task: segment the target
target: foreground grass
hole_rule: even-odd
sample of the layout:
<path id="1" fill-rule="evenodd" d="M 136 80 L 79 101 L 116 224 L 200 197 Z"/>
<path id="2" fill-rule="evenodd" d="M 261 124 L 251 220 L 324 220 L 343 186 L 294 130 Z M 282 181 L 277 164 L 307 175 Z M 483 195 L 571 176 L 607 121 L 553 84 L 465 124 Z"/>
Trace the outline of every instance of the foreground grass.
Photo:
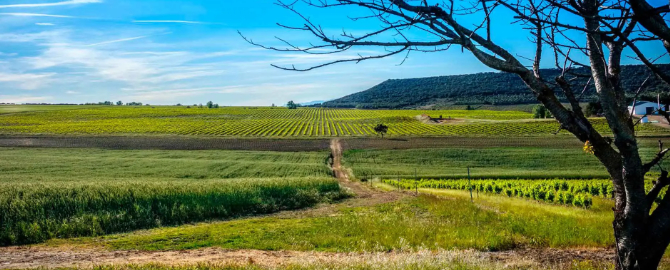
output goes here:
<path id="1" fill-rule="evenodd" d="M 324 152 L 302 152 L 298 153 L 239 151 L 183 151 L 76 149 L 0 148 L 0 245 L 38 243 L 48 239 L 98 235 L 202 221 L 276 212 L 282 210 L 302 208 L 348 196 L 332 176 L 325 159 L 329 155 Z"/>
<path id="2" fill-rule="evenodd" d="M 27 184 L 0 184 L 0 245 L 38 243 L 51 238 L 63 238 L 81 236 L 91 236 L 169 225 L 176 225 L 199 221 L 227 218 L 249 215 L 271 213 L 283 210 L 296 209 L 312 206 L 318 203 L 341 199 L 347 196 L 340 187 L 337 181 L 331 178 L 317 179 L 282 179 L 249 179 L 189 182 L 130 183 L 118 182 L 109 183 Z"/>
<path id="3" fill-rule="evenodd" d="M 553 269 L 570 270 L 613 269 L 612 265 L 608 263 L 584 261 L 580 262 L 576 261 L 550 265 L 542 265 L 521 259 L 508 263 L 493 261 L 475 252 L 451 251 L 445 251 L 435 252 L 423 251 L 418 253 L 408 254 L 395 254 L 391 256 L 384 254 L 365 254 L 354 257 L 344 256 L 327 260 L 309 260 L 302 262 L 295 262 L 286 264 L 264 265 L 255 264 L 252 259 L 247 264 L 237 263 L 205 263 L 189 265 L 174 266 L 158 264 L 140 264 L 97 266 L 91 269 L 96 270 L 138 270 L 142 269 L 151 270 L 312 270 L 316 269 L 349 270 L 408 270 L 412 269 L 441 270 L 456 270 L 475 269 L 479 270 L 498 269 Z M 62 270 L 83 268 L 55 268 Z"/>
<path id="4" fill-rule="evenodd" d="M 425 195 L 407 198 L 400 201 L 371 207 L 341 208 L 331 215 L 322 217 L 265 217 L 156 229 L 134 233 L 50 242 L 54 245 L 66 243 L 72 244 L 101 245 L 111 249 L 132 250 L 180 250 L 215 246 L 230 249 L 329 251 L 345 252 L 435 249 L 472 249 L 489 251 L 514 249 L 521 246 L 538 247 L 608 247 L 613 241 L 609 226 L 611 222 L 610 201 L 596 200 L 591 210 L 544 204 L 521 199 L 481 196 L 472 204 L 464 192 L 450 191 L 448 198 Z"/>

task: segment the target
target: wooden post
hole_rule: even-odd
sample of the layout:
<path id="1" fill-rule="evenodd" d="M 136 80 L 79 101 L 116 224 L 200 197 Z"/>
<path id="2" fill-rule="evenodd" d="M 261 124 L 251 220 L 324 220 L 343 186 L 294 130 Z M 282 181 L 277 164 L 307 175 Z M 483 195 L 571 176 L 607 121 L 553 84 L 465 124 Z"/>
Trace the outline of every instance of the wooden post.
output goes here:
<path id="1" fill-rule="evenodd" d="M 469 167 L 467 168 L 468 174 L 468 179 L 469 189 L 471 197 L 471 202 L 473 202 L 472 186 L 471 185 L 470 169 Z"/>
<path id="2" fill-rule="evenodd" d="M 400 177 L 399 172 L 397 176 L 398 191 L 401 191 L 400 181 Z"/>
<path id="3" fill-rule="evenodd" d="M 416 196 L 418 196 L 418 183 L 417 170 L 415 167 L 415 188 Z"/>

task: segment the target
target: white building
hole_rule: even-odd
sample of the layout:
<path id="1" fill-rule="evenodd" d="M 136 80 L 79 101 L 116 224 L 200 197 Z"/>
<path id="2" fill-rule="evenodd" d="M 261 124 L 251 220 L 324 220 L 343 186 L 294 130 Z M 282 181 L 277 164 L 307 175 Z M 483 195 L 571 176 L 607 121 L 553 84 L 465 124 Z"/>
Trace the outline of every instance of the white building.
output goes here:
<path id="1" fill-rule="evenodd" d="M 668 107 L 667 105 L 653 102 L 641 101 L 639 101 L 634 104 L 628 107 L 629 112 L 634 115 L 640 115 L 638 116 L 647 115 L 657 115 L 659 109 L 663 111 L 667 111 Z"/>

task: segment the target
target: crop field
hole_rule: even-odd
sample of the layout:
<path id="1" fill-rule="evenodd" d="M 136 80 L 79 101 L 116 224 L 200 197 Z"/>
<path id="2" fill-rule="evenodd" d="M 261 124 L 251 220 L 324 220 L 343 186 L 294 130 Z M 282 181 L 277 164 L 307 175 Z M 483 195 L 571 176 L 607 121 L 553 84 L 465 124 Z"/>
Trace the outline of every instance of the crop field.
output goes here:
<path id="1" fill-rule="evenodd" d="M 365 110 L 302 108 L 291 110 L 284 108 L 258 108 L 230 107 L 214 109 L 177 106 L 139 107 L 117 106 L 101 106 L 96 108 L 72 106 L 41 111 L 38 107 L 25 111 L 0 113 L 0 134 L 26 133 L 31 134 L 166 134 L 244 137 L 331 137 L 354 136 L 375 136 L 374 127 L 381 123 L 389 127 L 388 136 L 506 136 L 549 135 L 557 131 L 559 126 L 554 120 L 533 120 L 530 113 L 517 111 L 453 110 L 438 111 L 404 110 Z M 650 124 L 638 125 L 639 135 L 667 134 L 667 130 Z M 454 119 L 446 124 L 427 124 L 415 119 L 421 114 Z M 604 119 L 593 119 L 596 129 L 608 133 L 608 128 Z"/>
<path id="2" fill-rule="evenodd" d="M 612 198 L 613 194 L 613 188 L 611 180 L 607 179 L 574 180 L 556 179 L 534 180 L 527 180 L 523 179 L 509 180 L 492 179 L 484 180 L 450 179 L 446 180 L 402 179 L 381 179 L 381 181 L 395 187 L 408 190 L 420 188 L 435 189 L 447 189 L 471 191 L 478 194 L 480 193 L 495 194 L 511 197 L 517 197 L 530 199 L 543 202 L 565 205 L 572 205 L 580 207 L 589 208 L 593 203 L 593 197 L 598 196 L 604 198 Z M 651 181 L 646 181 L 646 190 L 651 189 L 653 185 Z M 660 203 L 665 194 L 664 190 L 655 202 Z"/>
<path id="3" fill-rule="evenodd" d="M 22 253 L 21 248 L 0 247 L 0 261 L 38 261 L 53 258 L 68 267 L 76 265 L 79 251 L 110 259 L 135 253 L 149 259 L 148 252 L 178 252 L 188 265 L 196 258 L 208 259 L 187 252 L 260 252 L 281 262 L 285 251 L 308 257 L 323 252 L 342 254 L 381 254 L 379 258 L 414 255 L 423 251 L 433 254 L 475 252 L 477 258 L 493 252 L 587 250 L 590 255 L 612 248 L 612 186 L 598 159 L 582 150 L 583 144 L 567 134 L 552 135 L 558 127 L 554 120 L 533 120 L 527 112 L 485 111 L 356 110 L 305 108 L 222 108 L 216 109 L 157 106 L 60 106 L 43 109 L 39 106 L 0 106 L 0 246 L 35 244 L 36 250 L 69 249 L 52 255 Z M 639 131 L 642 160 L 650 160 L 657 152 L 658 140 L 668 138 L 667 130 L 653 125 L 641 125 Z M 453 118 L 453 124 L 427 124 L 416 119 L 420 113 Z M 448 267 L 461 265 L 479 269 L 497 269 L 501 266 L 488 260 L 464 264 L 457 258 Z M 444 269 L 447 264 L 436 262 L 405 265 L 397 269 Z M 378 138 L 372 129 L 379 122 L 389 126 L 388 138 Z M 377 269 L 369 264 L 349 264 L 355 269 Z M 606 131 L 608 126 L 600 119 L 593 119 L 598 129 Z M 117 267 L 159 268 L 164 266 L 139 264 Z M 659 172 L 655 167 L 649 175 L 647 186 Z M 241 264 L 259 270 L 247 258 Z M 318 269 L 329 266 L 328 262 L 307 267 Z M 574 269 L 602 269 L 610 266 L 601 267 L 578 267 Z M 470 188 L 476 196 L 470 201 Z M 22 268 L 18 263 L 7 267 Z"/>
<path id="4" fill-rule="evenodd" d="M 331 178 L 333 174 L 326 163 L 328 152 L 270 152 L 248 151 L 223 151 L 139 150 L 130 150 L 76 149 L 10 148 L 0 148 L 0 183 L 18 184 L 25 183 L 64 182 L 102 182 L 125 181 L 143 182 L 152 181 L 221 179 L 242 178 Z"/>
<path id="5" fill-rule="evenodd" d="M 443 178 L 459 179 L 467 178 L 469 166 L 471 177 L 478 179 L 545 179 L 560 178 L 577 179 L 610 178 L 594 156 L 584 153 L 580 148 L 516 147 L 464 148 L 455 148 L 388 150 L 349 150 L 344 153 L 344 161 L 346 166 L 352 169 L 354 175 L 358 178 L 382 177 L 389 178 L 401 177 L 406 178 Z M 655 153 L 653 148 L 644 148 L 641 152 L 644 158 L 651 159 Z"/>
<path id="6" fill-rule="evenodd" d="M 610 177 L 595 156 L 585 153 L 578 144 L 564 142 L 563 144 L 547 145 L 542 147 L 526 146 L 499 146 L 491 145 L 484 147 L 445 146 L 426 149 L 411 149 L 395 150 L 373 149 L 351 149 L 344 152 L 344 165 L 351 169 L 356 178 L 372 178 L 376 177 L 389 178 L 430 178 L 437 179 L 441 178 L 458 179 L 467 178 L 469 167 L 471 177 L 477 179 L 550 179 L 554 178 L 577 179 L 605 179 Z M 651 140 L 641 143 L 641 154 L 644 160 L 651 160 L 658 150 Z M 657 173 L 658 169 L 651 170 Z"/>
<path id="7" fill-rule="evenodd" d="M 338 200 L 347 196 L 333 177 L 324 159 L 329 155 L 325 152 L 186 151 L 130 150 L 117 151 L 97 149 L 82 149 L 0 148 L 0 245 L 38 243 L 53 238 L 102 235 L 117 232 L 276 212 L 281 210 L 302 208 L 322 202 Z"/>
<path id="8" fill-rule="evenodd" d="M 400 188 L 409 190 L 417 188 L 445 189 L 464 190 L 469 191 L 504 195 L 510 197 L 515 197 L 526 198 L 544 202 L 576 206 L 588 208 L 593 204 L 592 196 L 600 196 L 604 198 L 611 198 L 613 190 L 611 180 L 605 180 L 525 180 L 521 179 L 513 180 L 470 180 L 465 179 L 455 180 L 425 180 L 421 179 L 417 181 L 413 179 L 387 180 L 382 180 L 383 182 Z"/>

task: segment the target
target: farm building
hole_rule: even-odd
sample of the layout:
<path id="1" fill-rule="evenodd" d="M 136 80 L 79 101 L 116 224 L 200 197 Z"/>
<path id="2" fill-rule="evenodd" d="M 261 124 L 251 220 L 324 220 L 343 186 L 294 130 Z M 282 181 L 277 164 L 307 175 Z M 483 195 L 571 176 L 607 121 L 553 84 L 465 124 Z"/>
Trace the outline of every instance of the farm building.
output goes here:
<path id="1" fill-rule="evenodd" d="M 652 102 L 643 101 L 639 101 L 634 104 L 628 107 L 629 112 L 630 112 L 634 115 L 648 115 L 657 114 L 659 109 L 663 111 L 668 111 L 668 105 Z"/>

